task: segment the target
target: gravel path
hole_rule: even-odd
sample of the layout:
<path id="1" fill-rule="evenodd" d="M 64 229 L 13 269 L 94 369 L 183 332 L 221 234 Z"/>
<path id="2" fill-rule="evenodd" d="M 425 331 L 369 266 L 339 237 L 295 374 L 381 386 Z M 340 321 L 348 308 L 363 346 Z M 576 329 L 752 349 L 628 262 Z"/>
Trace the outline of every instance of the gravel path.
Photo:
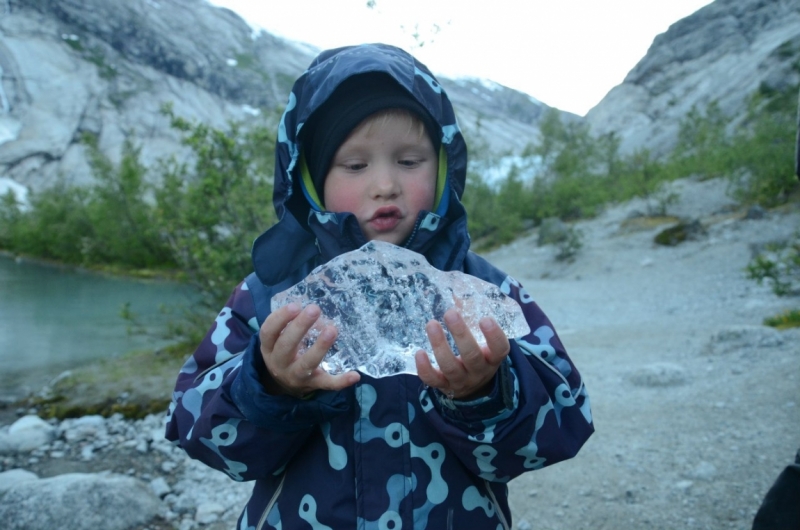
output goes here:
<path id="1" fill-rule="evenodd" d="M 518 278 L 551 318 L 587 383 L 597 431 L 576 459 L 522 476 L 510 484 L 515 521 L 519 530 L 648 528 L 749 529 L 762 498 L 783 467 L 792 462 L 800 440 L 800 330 L 779 332 L 761 325 L 763 318 L 799 305 L 797 299 L 778 298 L 770 289 L 744 277 L 754 244 L 784 240 L 800 229 L 800 211 L 771 212 L 761 220 L 744 220 L 741 212 L 733 212 L 722 182 L 675 183 L 682 200 L 669 213 L 702 220 L 708 236 L 670 248 L 653 244 L 658 228 L 624 233 L 620 226 L 642 203 L 633 203 L 609 210 L 597 220 L 577 225 L 584 234 L 584 246 L 574 264 L 559 264 L 551 247 L 536 247 L 534 234 L 489 255 L 488 259 Z"/>

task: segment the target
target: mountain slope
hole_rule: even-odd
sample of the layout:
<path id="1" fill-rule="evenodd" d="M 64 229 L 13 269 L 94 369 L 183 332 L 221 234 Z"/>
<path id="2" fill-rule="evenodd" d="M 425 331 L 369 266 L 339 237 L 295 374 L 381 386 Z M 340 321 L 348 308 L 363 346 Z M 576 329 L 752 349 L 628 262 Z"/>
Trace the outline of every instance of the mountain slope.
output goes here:
<path id="1" fill-rule="evenodd" d="M 230 119 L 242 120 L 257 114 L 256 107 L 273 108 L 283 101 L 293 79 L 310 60 L 310 52 L 262 33 L 254 36 L 248 26 L 231 11 L 211 7 L 204 0 L 134 0 L 128 1 L 82 0 L 14 0 L 7 2 L 0 23 L 0 67 L 3 71 L 0 98 L 0 175 L 34 188 L 50 184 L 60 175 L 79 183 L 91 179 L 81 139 L 86 132 L 98 136 L 100 148 L 113 158 L 118 157 L 126 136 L 141 144 L 144 163 L 180 150 L 179 140 L 159 111 L 162 104 L 174 101 L 176 114 L 221 127 Z"/>
<path id="2" fill-rule="evenodd" d="M 713 101 L 717 101 L 721 110 L 729 116 L 742 117 L 745 111 L 748 96 L 761 87 L 780 89 L 796 85 L 800 80 L 800 0 L 718 0 L 675 23 L 663 34 L 656 37 L 646 55 L 630 72 L 622 83 L 611 90 L 604 99 L 587 114 L 586 118 L 597 135 L 614 131 L 620 139 L 623 153 L 646 147 L 657 155 L 666 154 L 675 146 L 680 119 L 693 107 L 701 109 Z"/>
<path id="3" fill-rule="evenodd" d="M 53 184 L 60 175 L 75 183 L 88 183 L 92 178 L 81 138 L 86 134 L 96 135 L 102 152 L 116 160 L 127 137 L 141 146 L 141 160 L 147 165 L 181 151 L 180 139 L 159 110 L 164 103 L 173 102 L 176 115 L 223 128 L 228 121 L 260 120 L 285 104 L 294 79 L 299 76 L 318 51 L 304 44 L 285 41 L 262 31 L 256 33 L 233 11 L 213 6 L 202 0 L 8 0 L 0 10 L 0 175 L 6 188 L 21 184 L 33 189 Z M 494 150 L 519 150 L 538 135 L 537 119 L 546 106 L 512 89 L 471 80 L 452 81 L 441 79 L 457 105 L 460 121 L 469 136 L 484 138 Z"/>

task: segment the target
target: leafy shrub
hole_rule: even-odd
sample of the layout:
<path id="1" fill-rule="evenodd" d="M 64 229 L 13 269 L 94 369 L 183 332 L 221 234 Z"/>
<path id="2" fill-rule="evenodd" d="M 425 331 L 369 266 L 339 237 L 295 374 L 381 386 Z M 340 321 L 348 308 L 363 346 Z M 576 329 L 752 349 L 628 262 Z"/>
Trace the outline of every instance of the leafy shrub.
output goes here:
<path id="1" fill-rule="evenodd" d="M 622 159 L 615 174 L 610 174 L 608 178 L 612 182 L 613 198 L 618 201 L 628 200 L 635 197 L 640 197 L 646 201 L 647 215 L 652 216 L 665 216 L 669 206 L 677 200 L 677 195 L 666 190 L 665 184 L 671 177 L 667 164 L 660 162 L 654 158 L 650 151 L 646 149 L 639 149 L 629 156 Z"/>
<path id="2" fill-rule="evenodd" d="M 767 245 L 764 252 L 758 254 L 746 267 L 746 272 L 748 277 L 755 280 L 760 284 L 766 281 L 770 284 L 774 293 L 780 296 L 800 293 L 800 233 L 795 235 L 794 241 L 789 242 L 775 243 Z"/>
<path id="3" fill-rule="evenodd" d="M 673 171 L 682 176 L 694 175 L 706 179 L 728 175 L 739 166 L 733 141 L 726 132 L 731 119 L 723 113 L 715 100 L 703 110 L 693 107 L 680 122 L 677 145 L 670 157 Z"/>
<path id="4" fill-rule="evenodd" d="M 583 233 L 574 227 L 570 226 L 567 231 L 566 237 L 559 241 L 556 245 L 557 249 L 556 259 L 560 261 L 566 261 L 570 262 L 574 261 L 579 251 L 583 245 Z"/>
<path id="5" fill-rule="evenodd" d="M 168 247 L 162 237 L 153 206 L 146 198 L 153 187 L 147 180 L 147 168 L 140 162 L 140 150 L 129 138 L 124 142 L 120 163 L 116 166 L 98 149 L 95 138 L 88 136 L 84 140 L 88 147 L 89 160 L 95 182 L 88 190 L 90 198 L 84 209 L 89 223 L 91 236 L 85 239 L 82 249 L 84 264 L 113 264 L 129 269 L 174 267 L 175 262 Z"/>
<path id="6" fill-rule="evenodd" d="M 732 149 L 736 154 L 736 169 L 729 174 L 735 186 L 734 196 L 742 202 L 748 204 L 759 204 L 769 207 L 784 203 L 800 188 L 794 172 L 794 160 L 795 138 L 797 131 L 796 112 L 796 102 L 797 86 L 781 91 L 767 91 L 763 88 L 751 98 L 745 126 L 735 137 Z"/>
<path id="7" fill-rule="evenodd" d="M 227 131 L 218 130 L 201 123 L 191 123 L 175 115 L 170 107 L 165 107 L 164 112 L 170 118 L 172 126 L 184 134 L 184 142 L 194 154 L 192 165 L 172 159 L 161 161 L 161 185 L 155 190 L 156 204 L 156 222 L 185 281 L 194 287 L 200 297 L 200 322 L 207 326 L 207 315 L 218 310 L 229 296 L 232 286 L 242 280 L 252 269 L 250 252 L 253 240 L 276 221 L 272 200 L 272 173 L 274 169 L 274 136 L 265 124 L 245 130 L 234 122 Z"/>
<path id="8" fill-rule="evenodd" d="M 776 316 L 764 319 L 764 324 L 768 326 L 780 329 L 786 329 L 800 327 L 800 310 L 794 309 L 796 310 L 789 310 Z"/>
<path id="9" fill-rule="evenodd" d="M 555 109 L 550 109 L 543 117 L 540 123 L 541 139 L 526 151 L 527 156 L 538 157 L 540 170 L 532 184 L 530 209 L 528 214 L 538 222 L 547 217 L 557 217 L 565 220 L 592 217 L 608 199 L 608 193 L 605 169 L 617 146 L 612 142 L 611 154 L 600 149 L 600 142 L 591 136 L 587 123 L 564 122 Z"/>

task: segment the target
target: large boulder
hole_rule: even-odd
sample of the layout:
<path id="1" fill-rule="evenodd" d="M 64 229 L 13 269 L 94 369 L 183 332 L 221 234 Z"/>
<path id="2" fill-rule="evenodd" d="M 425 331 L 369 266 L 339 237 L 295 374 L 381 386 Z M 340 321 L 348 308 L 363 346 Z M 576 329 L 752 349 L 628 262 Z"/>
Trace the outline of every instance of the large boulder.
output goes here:
<path id="1" fill-rule="evenodd" d="M 158 499 L 146 483 L 127 476 L 102 473 L 98 474 L 71 473 L 44 479 L 20 481 L 8 489 L 0 499 L 0 520 L 6 530 L 39 530 L 45 528 L 58 528 L 62 530 L 93 530 L 100 528 L 107 530 L 126 530 L 145 524 L 161 514 L 162 508 Z"/>
<path id="2" fill-rule="evenodd" d="M 0 497 L 9 490 L 14 488 L 18 484 L 25 482 L 34 481 L 39 479 L 38 475 L 32 472 L 18 468 L 0 472 Z"/>

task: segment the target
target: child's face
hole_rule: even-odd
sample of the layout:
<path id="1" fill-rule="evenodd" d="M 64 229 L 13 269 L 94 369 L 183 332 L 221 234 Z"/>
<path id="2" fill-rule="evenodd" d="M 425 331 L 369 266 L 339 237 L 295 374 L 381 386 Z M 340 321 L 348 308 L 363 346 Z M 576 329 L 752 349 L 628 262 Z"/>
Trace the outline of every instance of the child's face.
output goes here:
<path id="1" fill-rule="evenodd" d="M 336 152 L 324 184 L 324 200 L 326 209 L 333 212 L 351 212 L 356 216 L 362 231 L 368 240 L 380 240 L 401 246 L 412 232 L 419 210 L 433 210 L 438 166 L 438 159 L 428 135 L 422 132 L 420 123 L 405 115 L 390 114 L 369 118 L 357 126 Z"/>

